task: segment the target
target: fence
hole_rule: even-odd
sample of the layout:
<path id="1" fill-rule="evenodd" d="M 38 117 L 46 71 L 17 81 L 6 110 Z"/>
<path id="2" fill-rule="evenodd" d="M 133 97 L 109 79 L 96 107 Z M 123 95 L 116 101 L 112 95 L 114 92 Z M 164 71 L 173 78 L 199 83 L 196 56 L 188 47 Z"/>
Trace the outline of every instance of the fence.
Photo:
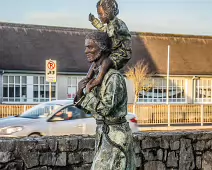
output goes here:
<path id="1" fill-rule="evenodd" d="M 178 105 L 172 104 L 174 105 L 136 105 L 136 108 L 135 112 L 137 116 L 138 122 L 138 124 L 143 125 L 154 125 L 159 124 L 157 125 L 167 124 L 171 125 L 180 124 L 200 124 L 202 125 L 208 123 L 212 123 L 212 105 L 193 105 L 195 104 L 185 105 L 187 104 Z M 18 115 L 32 107 L 34 106 L 32 105 L 0 105 L 0 118 Z M 128 110 L 129 112 L 133 112 L 133 105 L 128 105 Z M 170 114 L 168 114 L 168 110 L 170 110 Z"/>
<path id="2" fill-rule="evenodd" d="M 33 107 L 33 105 L 0 105 L 0 118 L 2 118 L 10 116 L 15 116 L 20 114 L 29 109 Z"/>
<path id="3" fill-rule="evenodd" d="M 193 105 L 195 104 L 185 105 L 187 104 L 178 105 L 172 104 L 174 105 L 136 105 L 135 110 L 138 120 L 138 124 L 143 125 L 167 124 L 173 125 L 178 124 L 199 124 L 203 125 L 205 123 L 212 123 L 212 105 Z M 129 105 L 127 109 L 131 112 L 133 112 L 133 105 Z M 167 113 L 170 108 L 170 114 Z"/>

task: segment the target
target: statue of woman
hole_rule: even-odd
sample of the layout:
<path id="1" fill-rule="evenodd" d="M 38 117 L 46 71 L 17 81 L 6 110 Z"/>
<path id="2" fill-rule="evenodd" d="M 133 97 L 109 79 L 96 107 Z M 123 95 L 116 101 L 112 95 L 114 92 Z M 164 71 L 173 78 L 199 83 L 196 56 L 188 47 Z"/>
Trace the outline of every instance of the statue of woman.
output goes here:
<path id="1" fill-rule="evenodd" d="M 86 86 L 89 80 L 85 78 L 79 82 L 77 96 L 76 94 L 75 102 L 77 106 L 91 113 L 96 120 L 97 125 L 96 134 L 96 139 L 95 154 L 91 170 L 135 170 L 135 154 L 133 148 L 132 133 L 129 124 L 126 120 L 125 116 L 127 115 L 127 93 L 126 84 L 123 76 L 117 70 L 113 69 L 109 69 L 104 78 L 101 85 L 95 87 L 92 91 L 88 93 L 84 93 L 83 90 Z M 95 64 L 94 70 L 96 76 L 101 69 L 101 65 L 105 58 L 107 58 L 110 54 L 110 40 L 107 33 L 101 32 L 94 32 L 87 35 L 85 41 L 85 53 L 89 62 Z"/>

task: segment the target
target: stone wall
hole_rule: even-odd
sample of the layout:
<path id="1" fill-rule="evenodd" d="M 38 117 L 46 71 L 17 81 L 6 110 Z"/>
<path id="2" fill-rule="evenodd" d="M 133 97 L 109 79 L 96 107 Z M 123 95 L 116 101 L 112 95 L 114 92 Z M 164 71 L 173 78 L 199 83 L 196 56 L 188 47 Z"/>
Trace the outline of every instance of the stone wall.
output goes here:
<path id="1" fill-rule="evenodd" d="M 20 170 L 24 169 L 39 170 L 85 170 L 90 169 L 94 153 L 94 145 L 95 147 L 94 137 L 90 136 L 65 136 L 63 137 L 48 137 L 38 138 L 4 139 L 0 139 L 0 169 L 5 170 Z M 167 133 L 142 133 L 134 134 L 134 140 L 136 156 L 136 165 L 138 170 L 173 170 L 177 169 L 182 170 L 202 169 L 207 170 L 212 170 L 212 132 L 172 132 Z"/>

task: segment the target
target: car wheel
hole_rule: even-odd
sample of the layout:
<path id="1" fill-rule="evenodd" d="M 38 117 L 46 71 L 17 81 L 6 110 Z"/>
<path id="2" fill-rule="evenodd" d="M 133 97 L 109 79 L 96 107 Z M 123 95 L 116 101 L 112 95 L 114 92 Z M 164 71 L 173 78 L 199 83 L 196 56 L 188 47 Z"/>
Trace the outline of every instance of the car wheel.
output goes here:
<path id="1" fill-rule="evenodd" d="M 37 133 L 32 133 L 34 134 L 30 134 L 29 137 L 38 138 L 36 137 L 41 137 L 41 134 Z"/>

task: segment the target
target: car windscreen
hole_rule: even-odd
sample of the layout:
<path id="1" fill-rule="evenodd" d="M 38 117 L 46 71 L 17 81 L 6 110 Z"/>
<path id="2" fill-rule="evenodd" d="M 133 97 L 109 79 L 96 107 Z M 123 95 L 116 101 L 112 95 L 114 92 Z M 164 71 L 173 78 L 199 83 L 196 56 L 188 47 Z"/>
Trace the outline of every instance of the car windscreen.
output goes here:
<path id="1" fill-rule="evenodd" d="M 44 117 L 44 118 L 48 116 L 50 114 L 55 110 L 62 106 L 62 105 L 57 104 L 53 104 L 43 103 L 44 104 L 40 104 L 28 110 L 20 115 L 19 117 L 26 118 L 30 118 L 35 119 Z"/>

